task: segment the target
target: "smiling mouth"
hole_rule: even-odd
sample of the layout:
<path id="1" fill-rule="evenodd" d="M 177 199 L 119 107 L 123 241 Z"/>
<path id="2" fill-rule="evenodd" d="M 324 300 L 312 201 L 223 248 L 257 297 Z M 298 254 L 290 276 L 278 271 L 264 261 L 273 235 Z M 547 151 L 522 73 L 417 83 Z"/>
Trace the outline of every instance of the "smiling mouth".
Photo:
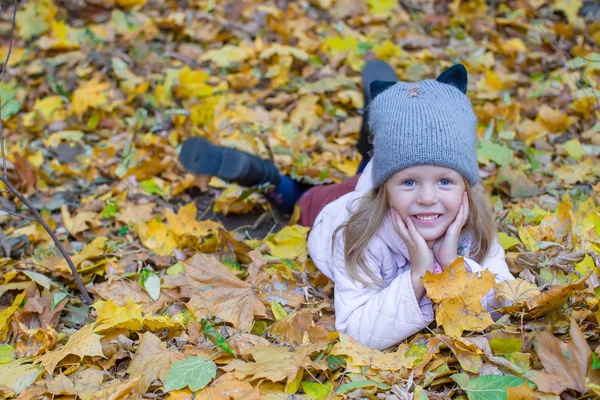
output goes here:
<path id="1" fill-rule="evenodd" d="M 435 214 L 431 215 L 431 214 L 429 215 L 413 215 L 413 217 L 421 221 L 426 221 L 424 222 L 431 221 L 438 219 L 441 215 L 442 214 Z"/>

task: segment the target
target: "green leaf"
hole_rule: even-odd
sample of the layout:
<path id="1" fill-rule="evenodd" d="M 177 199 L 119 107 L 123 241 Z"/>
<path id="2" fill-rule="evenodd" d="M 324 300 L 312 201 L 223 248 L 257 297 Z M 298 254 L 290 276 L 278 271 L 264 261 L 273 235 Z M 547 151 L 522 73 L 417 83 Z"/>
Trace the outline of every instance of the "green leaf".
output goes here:
<path id="1" fill-rule="evenodd" d="M 463 390 L 467 387 L 470 379 L 469 375 L 465 373 L 457 373 L 450 376 L 450 378 L 456 382 Z"/>
<path id="2" fill-rule="evenodd" d="M 271 302 L 271 309 L 276 320 L 280 320 L 284 318 L 288 315 L 286 311 L 284 310 L 282 305 L 278 302 L 274 300 L 274 301 Z"/>
<path id="3" fill-rule="evenodd" d="M 177 262 L 168 268 L 167 267 L 166 274 L 170 276 L 175 276 L 180 274 L 184 271 L 184 267 L 182 263 L 181 262 Z"/>
<path id="4" fill-rule="evenodd" d="M 106 219 L 111 219 L 117 216 L 117 203 L 116 199 L 110 198 L 105 201 L 105 205 L 102 211 L 101 212 L 102 217 Z"/>
<path id="5" fill-rule="evenodd" d="M 490 141 L 481 140 L 478 144 L 478 159 L 481 163 L 486 164 L 491 160 L 498 165 L 510 164 L 513 160 L 513 151 L 505 145 L 501 144 L 497 144 Z"/>
<path id="6" fill-rule="evenodd" d="M 305 394 L 309 396 L 310 399 L 318 400 L 322 400 L 328 397 L 333 394 L 332 386 L 331 382 L 322 383 L 318 382 L 301 382 L 302 389 Z"/>
<path id="7" fill-rule="evenodd" d="M 84 304 L 80 307 L 73 306 L 72 304 L 67 304 L 64 310 L 67 313 L 61 318 L 61 322 L 70 328 L 78 328 L 84 325 L 90 312 L 90 308 Z"/>
<path id="8" fill-rule="evenodd" d="M 156 272 L 149 270 L 143 270 L 140 275 L 140 284 L 147 292 L 154 301 L 157 301 L 160 295 L 160 289 L 161 285 L 160 278 Z"/>
<path id="9" fill-rule="evenodd" d="M 327 359 L 327 363 L 330 370 L 333 371 L 338 370 L 336 369 L 342 368 L 346 366 L 346 362 L 345 359 L 340 356 L 330 355 Z"/>
<path id="10" fill-rule="evenodd" d="M 360 380 L 341 385 L 336 392 L 338 394 L 343 394 L 347 392 L 358 388 L 369 387 L 375 386 L 383 390 L 387 390 L 391 388 L 389 385 L 368 380 Z"/>
<path id="11" fill-rule="evenodd" d="M 511 376 L 488 375 L 475 378 L 471 380 L 465 389 L 469 400 L 507 400 L 507 386 L 516 387 L 521 385 L 526 381 L 522 378 Z"/>
<path id="12" fill-rule="evenodd" d="M 51 311 L 54 311 L 55 307 L 62 301 L 69 296 L 68 292 L 64 290 L 59 290 L 61 291 L 56 292 L 52 295 L 51 304 Z"/>
<path id="13" fill-rule="evenodd" d="M 181 361 L 173 363 L 165 380 L 164 391 L 168 392 L 181 389 L 187 386 L 193 391 L 199 390 L 205 387 L 211 380 L 215 378 L 217 369 L 216 365 L 213 361 L 209 361 L 197 356 L 193 356 Z"/>
<path id="14" fill-rule="evenodd" d="M 15 115 L 20 111 L 22 104 L 17 100 L 13 99 L 8 101 L 2 105 L 1 114 L 1 119 L 5 121 L 7 120 L 14 115 Z"/>
<path id="15" fill-rule="evenodd" d="M 230 354 L 234 354 L 231 348 L 223 337 L 213 325 L 208 322 L 205 318 L 201 318 L 200 322 L 203 329 L 203 334 L 209 338 L 209 340 L 215 344 L 220 348 L 226 352 Z"/>
<path id="16" fill-rule="evenodd" d="M 595 369 L 600 369 L 600 360 L 596 354 L 597 353 L 592 353 L 592 369 L 597 370 Z M 0 348 L 1 350 L 1 346 Z M 1 356 L 0 358 L 1 360 Z"/>
<path id="17" fill-rule="evenodd" d="M 0 364 L 5 364 L 13 361 L 14 359 L 14 352 L 15 350 L 13 346 L 9 344 L 5 344 L 0 346 Z"/>
<path id="18" fill-rule="evenodd" d="M 21 271 L 32 280 L 38 284 L 46 289 L 48 289 L 54 284 L 51 279 L 40 273 L 38 273 L 34 271 L 29 271 L 25 270 L 27 271 Z"/>

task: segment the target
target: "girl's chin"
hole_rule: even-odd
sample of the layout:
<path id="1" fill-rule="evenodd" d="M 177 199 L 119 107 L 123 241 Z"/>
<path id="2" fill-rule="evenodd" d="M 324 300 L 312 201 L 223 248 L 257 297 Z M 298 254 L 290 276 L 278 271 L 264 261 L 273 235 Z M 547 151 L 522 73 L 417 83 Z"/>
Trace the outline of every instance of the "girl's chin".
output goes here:
<path id="1" fill-rule="evenodd" d="M 438 239 L 442 236 L 443 236 L 443 230 L 441 233 L 439 229 L 416 229 L 426 242 L 433 241 L 434 241 Z"/>

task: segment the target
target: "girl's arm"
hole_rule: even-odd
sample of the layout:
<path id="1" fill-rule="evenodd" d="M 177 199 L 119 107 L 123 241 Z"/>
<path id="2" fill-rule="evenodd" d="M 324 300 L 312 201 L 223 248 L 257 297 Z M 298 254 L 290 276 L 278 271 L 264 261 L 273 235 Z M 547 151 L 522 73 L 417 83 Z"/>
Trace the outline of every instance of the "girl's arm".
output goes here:
<path id="1" fill-rule="evenodd" d="M 387 287 L 369 287 L 351 278 L 347 273 L 344 264 L 343 248 L 338 241 L 334 255 L 335 259 L 334 278 L 334 296 L 336 320 L 336 330 L 348 335 L 364 345 L 378 349 L 384 349 L 393 345 L 412 335 L 431 323 L 434 316 L 430 300 L 424 297 L 420 302 L 416 298 L 411 279 L 410 267 L 393 279 Z M 382 245 L 367 251 L 365 256 L 367 264 L 376 275 L 383 280 L 383 271 L 394 270 L 398 267 L 388 248 Z M 365 273 L 360 275 L 366 280 L 371 281 Z"/>
<path id="2" fill-rule="evenodd" d="M 506 280 L 515 280 L 514 276 L 510 272 L 508 266 L 505 260 L 505 254 L 504 250 L 496 238 L 487 256 L 481 264 L 480 264 L 469 258 L 465 257 L 465 260 L 469 268 L 472 272 L 476 272 L 487 269 L 490 272 L 496 275 L 495 279 L 496 283 Z M 496 290 L 492 288 L 484 297 L 481 302 L 484 307 L 490 312 L 504 306 L 509 305 L 505 302 L 499 302 L 496 298 Z"/>

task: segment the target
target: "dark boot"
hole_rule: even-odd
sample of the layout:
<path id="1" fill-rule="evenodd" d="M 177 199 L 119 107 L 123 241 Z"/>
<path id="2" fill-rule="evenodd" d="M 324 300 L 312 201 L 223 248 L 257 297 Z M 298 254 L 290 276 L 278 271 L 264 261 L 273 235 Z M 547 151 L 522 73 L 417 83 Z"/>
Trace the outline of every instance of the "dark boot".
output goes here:
<path id="1" fill-rule="evenodd" d="M 362 172 L 371 157 L 372 145 L 370 142 L 370 132 L 368 126 L 368 115 L 367 106 L 371 100 L 370 89 L 371 82 L 375 80 L 397 82 L 398 78 L 392 66 L 385 62 L 380 60 L 368 60 L 364 66 L 361 72 L 363 92 L 365 109 L 364 110 L 360 136 L 357 147 L 363 158 L 358 172 Z"/>
<path id="2" fill-rule="evenodd" d="M 235 149 L 215 145 L 203 138 L 197 137 L 192 137 L 185 140 L 182 146 L 179 158 L 185 169 L 191 173 L 213 176 L 248 187 L 270 183 L 276 186 L 280 183 L 280 174 L 278 168 L 269 160 L 260 158 L 254 155 Z"/>

